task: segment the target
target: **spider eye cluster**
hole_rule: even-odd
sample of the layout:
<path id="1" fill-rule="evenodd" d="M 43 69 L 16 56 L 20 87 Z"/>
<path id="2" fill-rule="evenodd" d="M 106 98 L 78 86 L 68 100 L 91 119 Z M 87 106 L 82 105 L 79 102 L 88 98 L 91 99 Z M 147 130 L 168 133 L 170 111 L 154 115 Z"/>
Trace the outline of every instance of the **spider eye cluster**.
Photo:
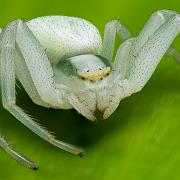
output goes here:
<path id="1" fill-rule="evenodd" d="M 95 81 L 103 80 L 103 78 L 108 77 L 106 76 L 110 75 L 111 69 L 110 67 L 106 67 L 105 69 L 99 68 L 95 70 L 89 71 L 91 70 L 87 70 L 83 73 L 79 71 L 77 71 L 77 73 L 80 79 L 84 80 L 88 80 L 92 82 L 97 82 Z"/>

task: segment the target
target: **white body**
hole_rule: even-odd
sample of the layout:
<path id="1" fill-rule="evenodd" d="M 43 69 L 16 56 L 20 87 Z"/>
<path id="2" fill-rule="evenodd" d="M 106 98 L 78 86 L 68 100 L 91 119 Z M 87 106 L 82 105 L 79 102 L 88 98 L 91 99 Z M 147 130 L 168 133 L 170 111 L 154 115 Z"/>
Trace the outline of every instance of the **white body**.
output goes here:
<path id="1" fill-rule="evenodd" d="M 176 50 L 170 47 L 171 44 L 180 31 L 180 15 L 176 12 L 167 10 L 163 10 L 154 13 L 150 18 L 138 36 L 130 39 L 130 32 L 118 21 L 114 20 L 107 23 L 105 27 L 104 38 L 102 42 L 100 34 L 96 27 L 87 21 L 79 18 L 59 16 L 50 16 L 37 18 L 25 23 L 21 20 L 17 20 L 10 23 L 0 32 L 0 68 L 2 99 L 3 107 L 6 109 L 22 123 L 45 140 L 58 147 L 74 154 L 82 155 L 83 150 L 58 140 L 37 123 L 20 108 L 16 105 L 15 84 L 17 78 L 35 103 L 47 107 L 59 108 L 66 109 L 73 108 L 88 119 L 93 121 L 96 119 L 95 112 L 100 111 L 104 119 L 108 118 L 116 109 L 122 99 L 142 89 L 150 78 L 161 59 L 166 54 L 172 55 L 179 61 L 180 55 Z M 33 169 L 38 169 L 34 163 L 15 151 L 9 144 L 4 137 L 0 135 L 0 146 L 4 148 L 8 153 L 21 163 L 26 166 Z M 114 60 L 113 58 L 115 38 L 116 34 L 124 41 L 119 47 Z"/>
<path id="2" fill-rule="evenodd" d="M 78 81 L 78 79 L 74 77 L 69 79 L 69 85 L 70 85 L 74 82 L 73 86 L 68 86 L 64 87 L 68 83 L 65 84 L 61 82 L 66 78 L 65 82 L 68 82 L 68 79 L 61 74 L 56 75 L 57 70 L 55 67 L 61 60 L 67 58 L 85 54 L 100 55 L 102 51 L 102 40 L 99 32 L 97 28 L 89 22 L 82 19 L 73 17 L 55 16 L 43 17 L 34 19 L 26 23 L 29 28 L 40 43 L 45 51 L 53 69 L 53 73 L 55 77 L 56 88 L 67 88 L 76 95 L 80 103 L 87 107 L 90 111 L 94 112 L 97 110 L 102 112 L 108 107 L 113 96 L 117 92 L 114 92 L 110 82 L 109 77 L 100 82 L 95 83 Z M 33 101 L 37 104 L 42 106 L 56 108 L 67 109 L 74 108 L 66 99 L 66 97 L 63 97 L 63 106 L 62 102 L 58 103 L 56 98 L 56 100 L 50 98 L 48 102 L 44 101 L 41 97 L 37 97 L 38 92 L 34 82 L 30 78 L 28 70 L 21 55 L 17 53 L 16 62 L 16 71 L 17 77 Z M 84 61 L 87 61 L 85 65 L 91 67 L 96 66 L 103 66 L 103 63 L 96 61 L 92 63 L 91 58 L 85 57 Z M 124 92 L 122 91 L 120 96 L 124 97 Z M 40 72 L 39 72 L 38 76 L 42 78 Z M 78 66 L 80 67 L 81 61 Z"/>
<path id="3" fill-rule="evenodd" d="M 56 63 L 61 59 L 68 57 L 72 57 L 81 54 L 99 54 L 102 50 L 102 40 L 100 34 L 98 30 L 94 25 L 87 21 L 80 18 L 75 17 L 57 16 L 45 16 L 47 17 L 42 17 L 34 19 L 28 22 L 27 21 L 27 25 L 34 35 L 39 41 L 43 48 L 45 49 L 49 59 L 51 62 Z"/>
<path id="4" fill-rule="evenodd" d="M 65 58 L 76 56 L 82 54 L 99 54 L 102 50 L 102 40 L 99 32 L 96 27 L 87 21 L 79 18 L 74 17 L 56 16 L 48 16 L 34 19 L 26 23 L 28 27 L 29 27 L 33 34 L 39 41 L 41 45 L 45 51 L 52 66 L 56 65 L 59 61 Z M 72 108 L 73 107 L 65 100 L 62 107 L 62 103 L 58 104 L 57 101 L 51 100 L 51 102 L 42 101 L 42 98 L 37 97 L 38 92 L 37 91 L 34 83 L 29 79 L 29 75 L 28 70 L 22 60 L 20 55 L 16 55 L 18 56 L 17 61 L 16 71 L 18 78 L 22 84 L 26 91 L 34 102 L 39 105 L 47 107 L 61 108 L 66 109 Z M 81 89 L 82 93 L 78 93 L 79 97 L 83 99 L 83 89 Z M 90 91 L 86 96 L 92 97 Z M 93 106 L 94 111 L 95 109 L 95 102 L 92 102 Z M 55 84 L 58 86 L 62 86 L 62 84 Z M 40 71 L 38 76 L 41 76 Z M 38 71 L 38 65 L 36 65 L 37 69 Z M 95 101 L 97 99 L 91 99 Z"/>

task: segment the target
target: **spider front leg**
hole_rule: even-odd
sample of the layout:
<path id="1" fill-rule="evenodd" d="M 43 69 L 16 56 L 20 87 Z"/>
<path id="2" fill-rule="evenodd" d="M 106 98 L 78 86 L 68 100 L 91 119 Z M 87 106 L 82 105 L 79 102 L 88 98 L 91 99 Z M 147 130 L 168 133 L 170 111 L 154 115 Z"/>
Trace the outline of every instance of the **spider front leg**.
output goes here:
<path id="1" fill-rule="evenodd" d="M 129 67 L 127 71 L 126 76 L 128 80 L 129 86 L 127 92 L 131 94 L 140 91 L 144 86 L 151 76 L 161 59 L 166 53 L 172 42 L 179 33 L 180 31 L 180 16 L 178 13 L 171 11 L 165 10 L 157 12 L 153 15 L 147 23 L 144 28 L 136 39 L 135 39 L 128 57 L 129 59 Z"/>
<path id="2" fill-rule="evenodd" d="M 114 50 L 116 34 L 118 34 L 118 35 L 121 39 L 123 41 L 130 38 L 131 36 L 131 34 L 128 29 L 124 26 L 117 20 L 113 20 L 106 23 L 104 33 L 103 45 L 102 50 L 101 56 L 106 57 L 111 63 L 112 61 Z"/>
<path id="3" fill-rule="evenodd" d="M 53 74 L 50 63 L 44 51 L 36 39 L 28 28 L 25 23 L 19 20 L 13 22 L 8 25 L 2 30 L 1 37 L 1 48 L 0 61 L 1 81 L 2 99 L 3 107 L 9 111 L 16 118 L 27 127 L 42 138 L 52 144 L 62 149 L 71 153 L 81 155 L 83 154 L 83 150 L 72 145 L 63 142 L 58 140 L 46 130 L 43 128 L 24 112 L 21 108 L 16 105 L 15 86 L 15 59 L 16 45 L 17 45 L 21 53 L 24 60 L 29 73 L 29 83 L 34 84 L 35 87 L 38 94 L 34 95 L 42 101 L 42 102 L 54 104 L 64 104 L 61 101 L 62 93 L 60 90 L 55 88 L 55 84 L 53 78 Z M 18 162 L 21 162 L 20 158 Z M 29 167 L 28 163 L 26 167 Z"/>

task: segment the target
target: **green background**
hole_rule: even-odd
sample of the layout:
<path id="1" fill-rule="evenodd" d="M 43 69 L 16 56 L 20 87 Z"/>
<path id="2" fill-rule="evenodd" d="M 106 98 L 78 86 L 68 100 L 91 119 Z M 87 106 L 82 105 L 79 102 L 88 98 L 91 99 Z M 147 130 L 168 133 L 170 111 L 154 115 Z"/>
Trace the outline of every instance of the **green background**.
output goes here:
<path id="1" fill-rule="evenodd" d="M 113 179 L 132 180 L 176 180 L 180 179 L 180 68 L 172 58 L 164 57 L 151 79 L 142 91 L 122 101 L 119 107 L 116 111 L 108 120 L 95 123 L 90 122 L 72 110 L 67 111 L 47 109 L 33 104 L 29 98 L 22 89 L 18 91 L 18 103 L 50 130 L 54 132 L 59 139 L 73 143 L 82 147 L 86 150 L 86 155 L 82 158 L 76 157 L 48 144 L 22 125 L 6 111 L 0 106 L 0 131 L 4 134 L 12 141 L 16 148 L 38 163 L 41 168 L 37 171 L 32 171 L 23 167 L 10 158 L 7 154 L 0 150 L 0 179 L 3 180 L 37 180 L 43 180 L 47 179 L 56 180 L 89 180 L 109 180 Z M 103 33 L 104 24 L 111 19 L 120 19 L 130 30 L 135 37 L 151 14 L 155 11 L 161 9 L 172 9 L 180 12 L 180 0 L 158 0 L 154 1 L 136 0 L 132 1 L 128 0 L 124 1 L 120 0 L 87 0 L 53 0 L 49 1 L 41 0 L 31 0 L 27 1 L 19 0 L 0 0 L 0 26 L 5 26 L 8 22 L 17 18 L 21 18 L 28 20 L 38 16 L 49 15 L 59 15 L 76 16 L 84 18 L 92 22 L 99 28 L 101 33 Z M 180 38 L 178 37 L 173 43 L 175 47 L 180 49 Z"/>

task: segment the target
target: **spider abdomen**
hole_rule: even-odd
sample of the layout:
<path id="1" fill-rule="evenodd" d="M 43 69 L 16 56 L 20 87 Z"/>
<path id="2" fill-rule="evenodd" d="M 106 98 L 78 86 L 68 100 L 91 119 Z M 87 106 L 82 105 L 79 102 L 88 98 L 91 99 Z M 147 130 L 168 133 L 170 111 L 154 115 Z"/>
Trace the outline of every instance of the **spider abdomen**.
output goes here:
<path id="1" fill-rule="evenodd" d="M 61 59 L 74 56 L 81 54 L 100 54 L 102 47 L 102 42 L 100 34 L 98 30 L 94 25 L 87 21 L 80 18 L 73 17 L 59 16 L 45 16 L 47 17 L 42 17 L 34 19 L 26 23 L 36 37 L 40 42 L 43 48 L 45 49 L 48 56 L 51 62 L 55 64 Z"/>

